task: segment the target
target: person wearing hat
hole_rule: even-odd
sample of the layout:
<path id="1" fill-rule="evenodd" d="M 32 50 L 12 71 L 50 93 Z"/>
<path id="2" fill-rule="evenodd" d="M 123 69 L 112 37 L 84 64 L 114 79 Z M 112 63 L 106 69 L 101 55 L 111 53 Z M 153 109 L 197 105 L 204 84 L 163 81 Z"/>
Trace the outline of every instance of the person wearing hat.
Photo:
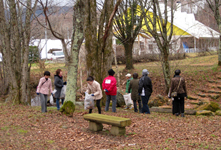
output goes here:
<path id="1" fill-rule="evenodd" d="M 108 111 L 109 109 L 110 100 L 112 100 L 112 112 L 116 112 L 116 107 L 117 99 L 116 101 L 117 89 L 117 82 L 114 76 L 115 73 L 114 70 L 110 69 L 108 72 L 109 76 L 104 79 L 102 85 L 102 87 L 106 95 L 106 100 L 105 111 Z"/>
<path id="2" fill-rule="evenodd" d="M 126 94 L 133 92 L 131 91 L 132 90 L 128 91 L 130 83 L 130 81 L 134 78 L 132 78 L 130 73 L 129 72 L 126 76 L 127 80 L 126 85 Z M 126 106 L 125 110 L 126 109 L 128 109 L 129 107 L 130 106 Z M 132 109 L 132 107 L 131 105 L 130 109 Z"/>
<path id="3" fill-rule="evenodd" d="M 126 76 L 127 80 L 126 85 L 126 93 L 129 93 L 132 91 L 129 92 L 128 90 L 130 83 L 130 81 L 134 78 L 132 78 L 130 73 L 129 72 Z"/>
<path id="4" fill-rule="evenodd" d="M 139 81 L 139 87 L 138 92 L 141 97 L 143 106 L 142 111 L 142 113 L 149 114 L 150 114 L 150 111 L 148 106 L 148 102 L 150 97 L 152 93 L 152 82 L 150 78 L 148 76 L 149 73 L 147 69 L 144 69 L 142 72 L 142 76 L 140 80 Z"/>

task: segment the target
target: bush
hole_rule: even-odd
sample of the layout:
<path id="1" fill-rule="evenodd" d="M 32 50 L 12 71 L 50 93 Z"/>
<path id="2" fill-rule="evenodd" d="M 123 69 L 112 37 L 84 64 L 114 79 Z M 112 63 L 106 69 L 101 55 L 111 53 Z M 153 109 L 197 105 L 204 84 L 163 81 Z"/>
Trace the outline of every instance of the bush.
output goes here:
<path id="1" fill-rule="evenodd" d="M 210 103 L 206 108 L 205 110 L 209 110 L 213 112 L 217 112 L 215 111 L 220 110 L 219 104 L 214 102 L 210 102 Z"/>
<path id="2" fill-rule="evenodd" d="M 211 103 L 205 104 L 197 108 L 197 110 L 209 110 L 213 112 L 217 112 L 215 111 L 220 110 L 219 104 L 214 102 L 209 102 Z"/>
<path id="3" fill-rule="evenodd" d="M 73 102 L 69 101 L 65 101 L 63 105 L 60 110 L 60 112 L 61 112 L 66 115 L 70 117 L 72 117 L 75 110 L 75 104 L 74 106 Z"/>
<path id="4" fill-rule="evenodd" d="M 168 102 L 168 99 L 165 98 L 161 95 L 159 95 L 154 98 L 149 100 L 148 105 L 150 107 L 156 106 L 155 107 L 161 106 Z"/>

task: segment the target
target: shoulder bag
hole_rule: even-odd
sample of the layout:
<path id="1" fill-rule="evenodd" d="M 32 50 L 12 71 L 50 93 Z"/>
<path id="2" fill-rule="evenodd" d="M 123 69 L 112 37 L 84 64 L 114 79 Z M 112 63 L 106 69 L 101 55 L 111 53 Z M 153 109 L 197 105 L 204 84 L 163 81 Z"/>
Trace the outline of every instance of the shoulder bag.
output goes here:
<path id="1" fill-rule="evenodd" d="M 175 98 L 173 97 L 177 97 L 178 94 L 177 91 L 179 88 L 181 81 L 181 76 L 180 79 L 177 89 L 175 90 L 176 91 L 171 93 L 171 97 Z"/>

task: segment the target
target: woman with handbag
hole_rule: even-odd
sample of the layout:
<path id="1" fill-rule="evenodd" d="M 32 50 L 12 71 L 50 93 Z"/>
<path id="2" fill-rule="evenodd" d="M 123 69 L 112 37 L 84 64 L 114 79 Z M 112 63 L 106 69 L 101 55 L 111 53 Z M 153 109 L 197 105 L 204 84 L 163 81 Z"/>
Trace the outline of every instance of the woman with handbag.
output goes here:
<path id="1" fill-rule="evenodd" d="M 52 91 L 52 83 L 50 78 L 48 77 L 50 77 L 50 73 L 49 71 L 45 71 L 44 73 L 44 77 L 41 78 L 37 87 L 37 92 L 36 90 L 37 95 L 40 95 L 41 103 L 41 111 L 43 112 L 47 112 L 47 97 L 49 93 L 49 90 L 53 96 Z"/>
<path id="2" fill-rule="evenodd" d="M 185 80 L 184 78 L 180 76 L 181 72 L 180 70 L 176 70 L 175 73 L 174 78 L 172 78 L 171 85 L 171 87 L 169 95 L 170 99 L 172 97 L 174 99 L 173 102 L 173 113 L 177 116 L 179 116 L 181 113 L 181 117 L 184 117 L 184 98 L 187 98 L 187 92 Z"/>

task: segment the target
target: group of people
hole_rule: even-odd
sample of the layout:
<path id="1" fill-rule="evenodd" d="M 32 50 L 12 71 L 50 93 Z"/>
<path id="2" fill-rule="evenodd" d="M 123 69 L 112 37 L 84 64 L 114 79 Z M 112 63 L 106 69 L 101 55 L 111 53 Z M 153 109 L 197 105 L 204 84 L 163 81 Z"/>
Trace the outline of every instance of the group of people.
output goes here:
<path id="1" fill-rule="evenodd" d="M 49 71 L 45 71 L 44 73 L 44 77 L 41 78 L 37 87 L 37 89 L 36 94 L 40 96 L 41 104 L 41 111 L 43 112 L 47 112 L 47 101 L 48 91 L 50 90 L 52 96 L 55 97 L 56 101 L 57 110 L 60 110 L 60 97 L 61 91 L 64 85 L 68 84 L 67 83 L 66 80 L 64 83 L 63 80 L 62 71 L 61 69 L 57 69 L 56 71 L 56 75 L 55 73 L 54 78 L 55 92 L 53 93 L 52 87 L 52 83 L 50 78 L 50 73 Z M 62 105 L 64 102 L 64 98 L 61 99 Z"/>
<path id="2" fill-rule="evenodd" d="M 149 73 L 147 69 L 143 69 L 142 73 L 142 77 L 138 80 L 138 73 L 134 73 L 132 79 L 131 74 L 127 74 L 126 93 L 131 93 L 131 99 L 133 100 L 134 110 L 136 112 L 138 112 L 137 105 L 137 101 L 139 105 L 139 113 L 150 114 L 150 111 L 148 106 L 148 102 L 153 91 L 152 82 L 149 76 L 148 77 Z M 108 72 L 109 76 L 104 79 L 102 85 L 102 90 L 100 85 L 91 75 L 87 79 L 87 89 L 85 93 L 91 94 L 91 95 L 96 102 L 96 105 L 98 109 L 98 113 L 101 114 L 101 108 L 100 103 L 103 96 L 102 91 L 103 90 L 105 92 L 106 98 L 105 111 L 109 111 L 110 102 L 112 99 L 112 112 L 116 112 L 117 99 L 116 94 L 117 96 L 117 82 L 114 76 L 115 74 L 114 70 L 110 69 Z M 47 112 L 47 101 L 48 89 L 51 93 L 56 99 L 57 110 L 61 109 L 60 108 L 60 95 L 62 87 L 67 84 L 67 82 L 63 82 L 62 71 L 61 69 L 57 69 L 56 74 L 54 77 L 54 83 L 56 92 L 53 94 L 51 81 L 50 76 L 50 72 L 45 70 L 44 76 L 40 80 L 37 89 L 37 94 L 40 95 L 41 103 L 41 112 Z M 187 99 L 187 92 L 185 80 L 181 75 L 180 77 L 181 71 L 176 69 L 174 77 L 171 82 L 171 87 L 169 92 L 168 97 L 173 99 L 173 105 L 172 112 L 177 116 L 182 115 L 180 116 L 184 117 L 184 102 L 185 96 Z M 61 99 L 62 105 L 65 99 Z M 92 113 L 92 109 L 89 109 L 89 113 Z"/>
<path id="3" fill-rule="evenodd" d="M 150 111 L 148 106 L 148 102 L 152 92 L 152 84 L 151 80 L 148 76 L 149 72 L 145 68 L 142 73 L 142 76 L 140 80 L 138 78 L 138 74 L 136 73 L 133 74 L 133 78 L 131 78 L 127 79 L 131 82 L 127 82 L 127 87 L 126 92 L 128 93 L 132 92 L 131 97 L 133 99 L 134 105 L 134 112 L 138 112 L 136 103 L 138 100 L 139 106 L 139 112 L 141 113 L 150 114 Z M 117 82 L 114 76 L 115 74 L 114 70 L 110 69 L 108 72 L 109 76 L 104 79 L 102 84 L 102 88 L 106 94 L 106 98 L 105 111 L 109 111 L 110 100 L 112 100 L 112 112 L 116 112 L 117 98 L 116 99 L 117 91 Z M 87 79 L 88 84 L 86 92 L 87 93 L 91 94 L 97 102 L 96 101 L 96 105 L 98 109 L 98 113 L 101 113 L 100 102 L 100 101 L 102 97 L 102 91 L 99 83 L 93 79 L 90 75 Z M 143 107 L 142 108 L 141 102 L 141 98 L 142 100 Z M 89 113 L 93 112 L 90 108 Z M 131 76 L 126 76 L 129 77 Z"/>

